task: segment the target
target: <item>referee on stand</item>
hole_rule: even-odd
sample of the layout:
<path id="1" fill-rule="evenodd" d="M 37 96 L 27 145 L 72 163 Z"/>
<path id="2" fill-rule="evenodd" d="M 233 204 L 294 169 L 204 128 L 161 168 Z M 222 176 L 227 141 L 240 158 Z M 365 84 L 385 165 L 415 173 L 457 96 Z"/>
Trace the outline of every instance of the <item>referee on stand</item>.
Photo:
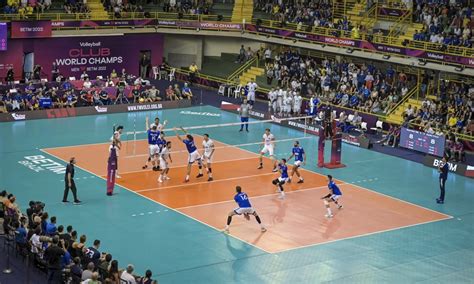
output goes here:
<path id="1" fill-rule="evenodd" d="M 77 197 L 77 190 L 74 179 L 75 168 L 74 166 L 76 162 L 74 157 L 71 157 L 69 163 L 66 167 L 65 178 L 65 186 L 63 198 L 62 202 L 66 203 L 70 202 L 68 200 L 68 196 L 69 190 L 71 190 L 73 194 L 74 200 L 74 204 L 77 205 L 81 203 L 81 202 Z"/>
<path id="2" fill-rule="evenodd" d="M 446 156 L 444 156 L 442 160 L 442 165 L 441 163 L 438 169 L 439 175 L 440 195 L 440 197 L 436 199 L 437 203 L 440 204 L 444 204 L 445 192 L 445 185 L 448 175 L 449 167 Z"/>
<path id="3" fill-rule="evenodd" d="M 250 106 L 248 103 L 246 98 L 244 98 L 239 110 L 239 112 L 241 119 L 241 127 L 239 131 L 242 132 L 245 125 L 246 131 L 247 132 L 249 132 L 248 128 L 249 114 Z"/>

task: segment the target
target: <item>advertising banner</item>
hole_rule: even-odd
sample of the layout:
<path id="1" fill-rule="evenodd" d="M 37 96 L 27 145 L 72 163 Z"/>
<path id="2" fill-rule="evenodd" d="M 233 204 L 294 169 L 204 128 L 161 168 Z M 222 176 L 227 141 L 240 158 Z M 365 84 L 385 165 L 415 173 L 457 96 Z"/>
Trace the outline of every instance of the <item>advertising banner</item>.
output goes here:
<path id="1" fill-rule="evenodd" d="M 119 74 L 124 67 L 127 73 L 139 75 L 139 62 L 143 51 L 146 52 L 151 56 L 151 65 L 155 66 L 161 64 L 163 53 L 163 36 L 159 34 L 143 35 L 106 36 L 98 37 L 61 37 L 45 39 L 18 39 L 9 41 L 9 49 L 5 52 L 0 53 L 0 62 L 6 66 L 13 66 L 16 77 L 21 76 L 22 72 L 24 57 L 33 53 L 34 63 L 41 65 L 45 74 L 51 74 L 51 70 L 53 63 L 59 68 L 59 72 L 66 78 L 73 76 L 79 78 L 85 70 L 91 79 L 99 75 L 108 76 L 114 70 Z M 5 77 L 6 73 L 6 68 L 0 68 L 0 77 Z M 151 75 L 151 66 L 148 71 Z"/>
<path id="2" fill-rule="evenodd" d="M 31 111 L 27 111 L 12 113 L 0 113 L 0 122 L 19 121 L 38 119 L 49 119 L 73 117 L 80 116 L 113 113 L 132 112 L 165 109 L 191 107 L 191 100 L 181 100 L 179 101 L 165 101 L 156 103 L 142 104 L 126 104 L 116 105 L 94 106 L 88 107 L 66 108 Z"/>
<path id="3" fill-rule="evenodd" d="M 385 16 L 398 17 L 398 18 L 403 16 L 407 14 L 408 12 L 408 10 L 400 9 L 385 7 L 379 7 L 378 10 L 378 15 Z"/>
<path id="4" fill-rule="evenodd" d="M 11 38 L 44 38 L 52 36 L 52 27 L 50 21 L 11 21 Z"/>
<path id="5" fill-rule="evenodd" d="M 474 167 L 462 163 L 454 162 L 448 162 L 448 167 L 449 171 L 457 174 L 470 177 L 474 177 L 473 173 Z M 431 155 L 427 155 L 424 157 L 423 164 L 426 166 L 434 168 L 439 168 L 443 163 L 442 159 Z"/>
<path id="6" fill-rule="evenodd" d="M 0 51 L 4 51 L 7 50 L 7 23 L 0 23 Z"/>

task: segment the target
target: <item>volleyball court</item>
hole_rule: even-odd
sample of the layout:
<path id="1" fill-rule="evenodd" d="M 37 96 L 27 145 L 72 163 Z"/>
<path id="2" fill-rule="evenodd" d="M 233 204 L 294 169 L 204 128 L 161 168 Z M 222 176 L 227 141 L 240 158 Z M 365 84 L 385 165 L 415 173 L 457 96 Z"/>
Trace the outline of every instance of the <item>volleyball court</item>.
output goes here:
<path id="1" fill-rule="evenodd" d="M 213 181 L 209 182 L 204 170 L 204 177 L 196 178 L 198 172 L 197 165 L 193 165 L 190 181 L 185 184 L 184 179 L 188 162 L 188 154 L 184 144 L 175 137 L 174 127 L 165 126 L 166 140 L 172 142 L 169 180 L 158 183 L 159 172 L 148 169 L 142 169 L 148 158 L 148 145 L 145 131 L 136 128 L 123 134 L 123 144 L 119 159 L 119 174 L 121 178 L 116 180 L 117 184 L 134 193 L 161 204 L 220 231 L 224 228 L 227 214 L 237 206 L 233 200 L 236 185 L 240 185 L 248 195 L 252 204 L 267 228 L 267 232 L 262 233 L 252 217 L 250 222 L 242 218 L 234 218 L 229 234 L 268 252 L 274 253 L 301 247 L 365 235 L 449 218 L 449 216 L 400 200 L 338 180 L 336 182 L 342 190 L 344 209 L 335 212 L 334 218 L 328 219 L 324 217 L 325 211 L 321 198 L 328 193 L 326 176 L 306 169 L 300 169 L 305 183 L 297 183 L 296 175 L 294 182 L 285 184 L 286 198 L 281 200 L 272 181 L 280 175 L 272 171 L 274 162 L 268 157 L 264 158 L 264 168 L 259 170 L 258 152 L 262 147 L 262 137 L 266 127 L 275 130 L 275 152 L 278 159 L 289 157 L 293 143 L 298 140 L 309 156 L 317 156 L 317 137 L 304 132 L 298 132 L 273 124 L 269 121 L 251 121 L 250 129 L 252 134 L 239 133 L 240 123 L 231 123 L 183 127 L 193 137 L 201 155 L 203 134 L 208 134 L 214 142 L 215 148 L 212 165 Z M 66 161 L 73 155 L 78 162 L 78 166 L 105 179 L 109 142 L 106 143 L 44 149 L 49 154 Z M 286 120 L 297 120 L 307 125 L 310 118 L 286 118 Z M 294 161 L 288 161 L 289 170 Z M 308 169 L 316 166 L 307 164 Z M 308 158 L 309 162 L 317 159 Z M 366 222 L 369 215 L 371 222 Z"/>

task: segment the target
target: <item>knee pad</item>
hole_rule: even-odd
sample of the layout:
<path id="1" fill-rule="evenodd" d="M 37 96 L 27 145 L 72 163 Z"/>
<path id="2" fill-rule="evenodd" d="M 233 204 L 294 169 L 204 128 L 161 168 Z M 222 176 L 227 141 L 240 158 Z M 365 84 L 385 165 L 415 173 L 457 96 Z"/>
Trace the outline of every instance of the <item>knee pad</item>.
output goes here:
<path id="1" fill-rule="evenodd" d="M 329 202 L 326 200 L 323 201 L 325 205 L 329 205 Z"/>

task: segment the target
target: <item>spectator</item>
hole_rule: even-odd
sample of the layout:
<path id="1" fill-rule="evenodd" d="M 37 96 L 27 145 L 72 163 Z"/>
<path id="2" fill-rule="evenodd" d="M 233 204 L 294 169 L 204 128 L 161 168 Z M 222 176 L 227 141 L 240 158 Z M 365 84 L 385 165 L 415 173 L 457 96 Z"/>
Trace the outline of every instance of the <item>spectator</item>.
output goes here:
<path id="1" fill-rule="evenodd" d="M 190 84 L 194 83 L 196 78 L 197 73 L 199 72 L 198 67 L 194 62 L 190 65 L 189 70 L 189 78 Z"/>
<path id="2" fill-rule="evenodd" d="M 99 251 L 100 244 L 100 240 L 95 240 L 92 247 L 90 247 L 86 250 L 84 254 L 85 262 L 88 263 L 92 262 L 97 268 L 101 255 Z"/>
<path id="3" fill-rule="evenodd" d="M 56 218 L 54 215 L 52 218 L 51 216 L 50 222 L 46 224 L 46 234 L 52 236 L 56 234 L 57 234 L 56 219 Z"/>
<path id="4" fill-rule="evenodd" d="M 93 272 L 95 273 L 92 273 L 91 278 L 90 278 L 86 280 L 81 282 L 81 284 L 100 284 L 101 282 L 99 280 L 99 274 L 97 272 Z"/>
<path id="5" fill-rule="evenodd" d="M 193 98 L 193 94 L 191 89 L 186 82 L 185 84 L 184 82 L 184 85 L 181 93 L 183 98 L 191 100 Z"/>
<path id="6" fill-rule="evenodd" d="M 92 278 L 92 274 L 94 273 L 94 269 L 95 269 L 94 263 L 90 262 L 87 265 L 87 269 L 82 272 L 81 279 L 83 281 L 87 280 Z"/>
<path id="7" fill-rule="evenodd" d="M 122 281 L 126 281 L 126 283 L 131 284 L 136 284 L 136 282 L 135 278 L 132 273 L 133 273 L 134 269 L 134 266 L 130 264 L 129 264 L 126 269 L 127 270 L 123 271 L 120 277 L 121 282 Z"/>
<path id="8" fill-rule="evenodd" d="M 61 265 L 61 260 L 64 254 L 64 249 L 59 246 L 59 236 L 54 236 L 52 240 L 52 244 L 46 249 L 45 254 L 45 258 L 48 264 L 48 283 L 61 283 L 61 272 L 62 274 Z"/>
<path id="9" fill-rule="evenodd" d="M 75 257 L 73 261 L 74 261 L 72 267 L 71 265 L 70 271 L 72 279 L 72 283 L 80 283 L 81 281 L 82 276 L 83 272 L 81 265 L 81 260 L 79 257 Z"/>
<path id="10" fill-rule="evenodd" d="M 145 277 L 142 277 L 139 282 L 139 284 L 151 284 L 155 282 L 150 278 L 152 277 L 152 273 L 151 270 L 147 270 L 145 274 Z"/>
<path id="11" fill-rule="evenodd" d="M 120 277 L 119 273 L 118 264 L 117 260 L 113 260 L 110 265 L 110 267 L 108 270 L 108 276 L 106 279 L 108 282 L 116 284 L 120 284 Z"/>

